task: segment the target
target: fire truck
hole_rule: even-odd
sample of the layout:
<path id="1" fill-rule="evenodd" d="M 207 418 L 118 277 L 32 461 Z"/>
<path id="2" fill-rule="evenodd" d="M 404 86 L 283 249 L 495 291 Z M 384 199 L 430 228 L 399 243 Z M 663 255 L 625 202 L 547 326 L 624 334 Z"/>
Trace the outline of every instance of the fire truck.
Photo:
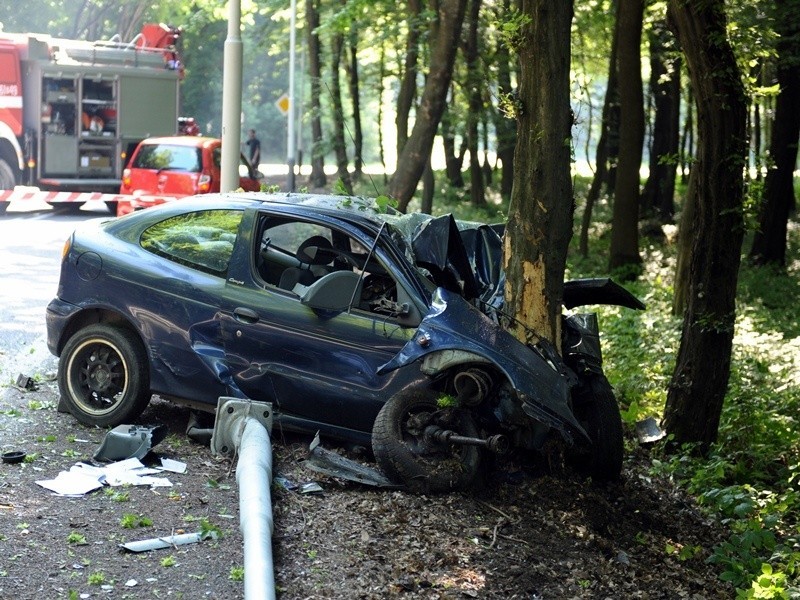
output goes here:
<path id="1" fill-rule="evenodd" d="M 56 38 L 48 35 L 0 33 L 0 191 L 0 213 L 4 212 L 15 185 L 31 186 L 54 192 L 44 198 L 54 206 L 78 208 L 85 196 L 74 192 L 118 192 L 126 158 L 141 140 L 149 136 L 175 135 L 178 127 L 179 93 L 182 66 L 175 47 L 180 31 L 164 24 L 147 24 L 130 43 L 115 39 L 94 42 Z M 113 213 L 115 207 L 112 199 L 108 204 Z"/>

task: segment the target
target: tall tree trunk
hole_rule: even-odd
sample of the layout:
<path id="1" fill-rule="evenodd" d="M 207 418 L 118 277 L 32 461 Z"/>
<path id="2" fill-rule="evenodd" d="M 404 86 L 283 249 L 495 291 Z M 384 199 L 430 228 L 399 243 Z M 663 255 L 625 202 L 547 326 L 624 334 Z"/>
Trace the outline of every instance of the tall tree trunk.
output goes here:
<path id="1" fill-rule="evenodd" d="M 483 111 L 482 100 L 482 76 L 479 58 L 478 35 L 481 0 L 469 0 L 467 39 L 465 57 L 467 65 L 468 98 L 467 131 L 467 139 L 469 155 L 470 177 L 470 195 L 472 206 L 481 207 L 486 206 L 485 190 L 479 152 L 479 127 L 481 115 Z"/>
<path id="2" fill-rule="evenodd" d="M 572 113 L 570 106 L 570 36 L 573 8 L 571 0 L 522 0 L 522 13 L 531 17 L 531 23 L 523 28 L 524 37 L 519 50 L 521 68 L 519 95 L 521 110 L 518 117 L 518 139 L 515 157 L 515 177 L 504 244 L 504 265 L 507 278 L 505 293 L 506 307 L 518 321 L 555 344 L 559 343 L 565 265 L 568 246 L 572 235 L 573 192 L 570 174 L 571 150 L 566 140 L 571 140 Z M 511 329 L 520 340 L 528 340 L 528 334 L 523 326 L 517 325 Z"/>
<path id="3" fill-rule="evenodd" d="M 666 403 L 664 425 L 676 444 L 697 442 L 704 451 L 715 441 L 729 376 L 735 316 L 735 298 L 743 231 L 742 203 L 743 197 L 743 169 L 746 163 L 746 102 L 740 71 L 728 40 L 723 0 L 669 0 L 668 14 L 674 25 L 685 56 L 697 104 L 698 126 L 698 149 L 693 176 L 697 183 L 691 187 L 696 210 L 689 278 L 688 302 L 684 317 L 681 341 Z"/>
<path id="4" fill-rule="evenodd" d="M 418 107 L 414 127 L 399 157 L 396 171 L 390 183 L 390 195 L 398 201 L 398 208 L 402 211 L 406 210 L 429 158 L 434 139 L 444 108 L 449 85 L 451 80 L 457 47 L 466 8 L 466 0 L 439 0 L 436 22 L 432 24 L 430 59 L 430 68 L 420 103 Z"/>
<path id="5" fill-rule="evenodd" d="M 594 205 L 599 198 L 602 189 L 605 184 L 608 191 L 614 190 L 615 176 L 609 175 L 612 170 L 616 171 L 616 160 L 618 156 L 619 124 L 619 103 L 617 65 L 619 27 L 615 25 L 615 31 L 612 42 L 606 92 L 601 117 L 601 134 L 596 148 L 595 171 L 587 196 L 581 223 L 579 239 L 579 252 L 584 257 L 588 257 L 588 239 Z M 616 0 L 612 3 L 618 14 L 618 5 Z"/>
<path id="6" fill-rule="evenodd" d="M 383 105 L 384 83 L 386 76 L 386 46 L 385 41 L 381 41 L 381 46 L 379 64 L 379 76 L 377 84 L 377 94 L 378 104 L 376 122 L 380 124 L 383 122 Z M 384 144 L 384 139 L 382 127 L 377 127 L 379 157 L 382 168 L 384 187 L 388 182 Z"/>
<path id="7" fill-rule="evenodd" d="M 464 183 L 462 169 L 463 162 L 466 146 L 462 143 L 458 153 L 456 151 L 456 134 L 450 109 L 446 107 L 443 114 L 440 125 L 440 130 L 443 142 L 445 162 L 445 170 L 450 185 L 456 188 L 464 188 Z"/>
<path id="8" fill-rule="evenodd" d="M 655 102 L 655 112 L 650 159 L 649 177 L 642 193 L 642 208 L 644 214 L 655 213 L 662 223 L 672 222 L 674 214 L 674 194 L 677 164 L 675 159 L 677 155 L 679 139 L 680 73 L 681 62 L 675 51 L 674 39 L 665 22 L 661 21 L 653 24 L 649 34 L 651 58 L 650 90 Z"/>
<path id="9" fill-rule="evenodd" d="M 497 156 L 502 167 L 500 190 L 501 196 L 505 199 L 510 198 L 514 179 L 514 151 L 516 143 L 516 121 L 506 115 L 500 110 L 494 110 L 494 123 L 497 140 Z M 507 97 L 512 94 L 511 77 L 512 66 L 509 48 L 502 42 L 498 47 L 495 59 L 497 67 L 497 76 L 498 94 L 502 97 Z M 511 6 L 510 0 L 503 0 L 502 12 L 500 16 L 507 14 Z"/>
<path id="10" fill-rule="evenodd" d="M 344 44 L 344 38 L 342 33 L 338 32 L 333 35 L 331 51 L 331 97 L 333 113 L 334 131 L 333 143 L 337 164 L 337 176 L 345 192 L 351 196 L 353 192 L 349 171 L 349 164 L 346 147 L 344 128 L 344 119 L 340 80 L 340 62 Z"/>
<path id="11" fill-rule="evenodd" d="M 674 278 L 673 291 L 672 314 L 676 316 L 683 315 L 688 304 L 689 283 L 689 270 L 691 263 L 692 251 L 695 234 L 695 217 L 697 210 L 696 204 L 700 193 L 696 188 L 698 181 L 693 171 L 689 171 L 687 193 L 680 215 L 679 230 L 677 249 L 676 271 Z"/>
<path id="12" fill-rule="evenodd" d="M 427 214 L 431 214 L 432 212 L 433 199 L 435 194 L 435 176 L 430 160 L 424 171 L 422 176 L 423 188 L 421 200 L 421 207 L 420 212 Z"/>
<path id="13" fill-rule="evenodd" d="M 800 48 L 800 4 L 795 0 L 777 0 L 777 11 L 776 28 L 780 36 L 777 47 L 778 52 L 777 78 L 780 89 L 776 102 L 770 149 L 770 155 L 773 165 L 767 173 L 759 223 L 748 257 L 756 264 L 771 264 L 785 265 L 786 259 L 788 218 L 795 205 L 794 184 L 794 171 L 796 166 L 800 133 Z"/>
<path id="14" fill-rule="evenodd" d="M 397 156 L 400 156 L 408 138 L 408 123 L 410 112 L 416 98 L 417 86 L 417 67 L 419 52 L 419 40 L 422 25 L 420 21 L 421 7 L 421 0 L 408 0 L 408 13 L 407 20 L 408 34 L 406 42 L 406 52 L 400 88 L 397 101 L 396 125 L 397 131 Z"/>
<path id="15" fill-rule="evenodd" d="M 321 120 L 321 80 L 322 74 L 320 41 L 317 30 L 320 24 L 319 14 L 316 2 L 319 0 L 307 0 L 305 9 L 307 22 L 306 26 L 309 63 L 309 74 L 311 82 L 311 111 L 312 146 L 311 157 L 311 165 L 312 169 L 310 179 L 311 186 L 317 188 L 324 187 L 327 183 L 327 178 L 324 169 L 324 159 L 323 140 Z"/>
<path id="16" fill-rule="evenodd" d="M 353 174 L 353 178 L 356 182 L 361 180 L 363 169 L 363 135 L 361 117 L 361 109 L 359 75 L 357 50 L 358 48 L 358 36 L 354 27 L 351 27 L 348 38 L 349 42 L 348 49 L 349 62 L 346 70 L 348 75 L 349 91 L 351 99 L 353 112 L 352 118 L 353 122 L 354 167 Z"/>
<path id="17" fill-rule="evenodd" d="M 618 16 L 618 67 L 620 110 L 620 122 L 625 124 L 620 129 L 620 149 L 613 210 L 609 266 L 611 270 L 623 267 L 633 267 L 633 271 L 623 272 L 622 277 L 628 278 L 638 274 L 640 265 L 638 225 L 640 177 L 644 131 L 644 103 L 642 86 L 640 49 L 644 7 L 644 0 L 620 0 Z"/>

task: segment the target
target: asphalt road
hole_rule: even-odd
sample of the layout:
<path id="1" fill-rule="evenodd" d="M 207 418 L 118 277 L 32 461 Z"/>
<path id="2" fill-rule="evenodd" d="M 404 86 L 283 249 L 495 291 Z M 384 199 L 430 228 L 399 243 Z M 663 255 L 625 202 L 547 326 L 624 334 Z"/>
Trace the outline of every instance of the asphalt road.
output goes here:
<path id="1" fill-rule="evenodd" d="M 104 203 L 88 203 L 73 214 L 59 214 L 47 205 L 30 202 L 11 203 L 7 212 L 0 216 L 0 385 L 6 385 L 20 374 L 31 375 L 55 370 L 56 359 L 49 354 L 46 345 L 45 308 L 57 291 L 61 251 L 65 241 L 75 228 L 85 221 L 110 217 Z"/>

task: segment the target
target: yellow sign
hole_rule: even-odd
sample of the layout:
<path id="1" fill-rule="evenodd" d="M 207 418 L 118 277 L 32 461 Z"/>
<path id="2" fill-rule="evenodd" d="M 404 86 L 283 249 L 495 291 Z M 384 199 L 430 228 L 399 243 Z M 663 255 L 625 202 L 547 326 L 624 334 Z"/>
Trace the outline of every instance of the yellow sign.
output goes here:
<path id="1" fill-rule="evenodd" d="M 285 117 L 289 114 L 290 106 L 290 100 L 288 94 L 283 94 L 275 103 L 277 107 Z"/>

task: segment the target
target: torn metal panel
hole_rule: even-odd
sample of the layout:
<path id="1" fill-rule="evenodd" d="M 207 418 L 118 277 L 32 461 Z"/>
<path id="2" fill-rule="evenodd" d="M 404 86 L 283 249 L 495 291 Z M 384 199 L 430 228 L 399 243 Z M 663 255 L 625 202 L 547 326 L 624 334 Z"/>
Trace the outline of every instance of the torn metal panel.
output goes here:
<path id="1" fill-rule="evenodd" d="M 309 454 L 305 462 L 308 467 L 315 471 L 334 477 L 341 478 L 371 486 L 393 489 L 401 489 L 405 487 L 391 481 L 382 473 L 376 469 L 361 464 L 324 448 L 320 444 L 319 434 L 317 434 L 309 447 Z"/>
<path id="2" fill-rule="evenodd" d="M 411 363 L 435 352 L 455 350 L 461 350 L 483 357 L 503 372 L 523 400 L 523 408 L 526 413 L 559 430 L 569 442 L 575 437 L 590 442 L 590 438 L 575 418 L 569 405 L 570 381 L 555 368 L 551 361 L 560 359 L 554 354 L 550 361 L 529 347 L 521 343 L 512 335 L 480 312 L 459 296 L 440 288 L 434 293 L 432 310 L 423 320 L 414 338 L 392 360 L 380 367 L 379 373 L 385 373 Z"/>

